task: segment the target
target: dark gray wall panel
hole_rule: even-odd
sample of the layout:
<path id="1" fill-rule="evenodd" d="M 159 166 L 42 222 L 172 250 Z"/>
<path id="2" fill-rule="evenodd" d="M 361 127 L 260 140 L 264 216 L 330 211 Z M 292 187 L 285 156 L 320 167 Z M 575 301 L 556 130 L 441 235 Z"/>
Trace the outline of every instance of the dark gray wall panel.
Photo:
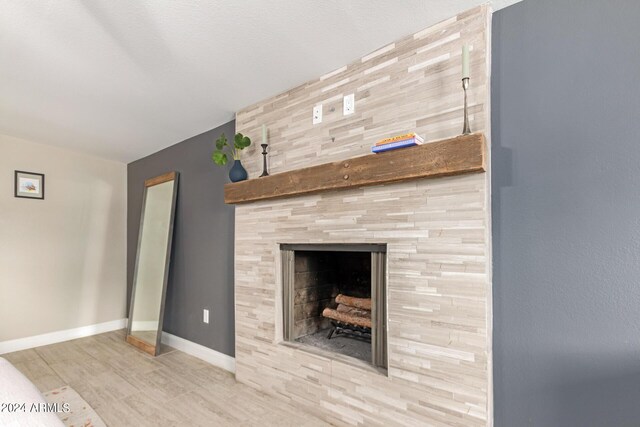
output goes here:
<path id="1" fill-rule="evenodd" d="M 217 137 L 222 131 L 229 137 L 235 133 L 234 121 L 184 141 L 128 165 L 128 291 L 129 299 L 134 269 L 144 180 L 174 170 L 180 172 L 178 199 L 176 215 L 172 265 L 167 292 L 167 297 L 163 330 L 170 333 L 229 355 L 234 356 L 234 305 L 233 282 L 234 208 L 223 203 L 223 184 L 228 181 L 227 170 L 213 164 L 210 157 Z M 208 325 L 202 322 L 203 311 L 206 307 L 210 312 L 210 321 Z"/>
<path id="2" fill-rule="evenodd" d="M 496 427 L 545 426 L 640 426 L 640 10 L 640 1 L 527 0 L 497 12 L 493 18 L 492 136 L 494 284 L 494 359 Z"/>

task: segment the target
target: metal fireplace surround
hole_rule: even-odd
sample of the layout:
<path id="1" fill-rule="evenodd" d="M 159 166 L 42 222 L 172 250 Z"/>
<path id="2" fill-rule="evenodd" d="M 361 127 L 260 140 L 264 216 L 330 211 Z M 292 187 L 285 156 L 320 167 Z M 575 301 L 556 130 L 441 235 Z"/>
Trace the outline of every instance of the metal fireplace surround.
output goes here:
<path id="1" fill-rule="evenodd" d="M 371 364 L 376 367 L 387 369 L 387 340 L 386 255 L 387 248 L 386 244 L 281 244 L 283 292 L 283 333 L 285 341 L 294 341 L 293 333 L 295 320 L 294 315 L 295 280 L 295 251 L 354 252 L 367 252 L 371 254 L 371 292 L 372 306 L 371 317 L 372 322 L 371 335 L 372 357 Z"/>

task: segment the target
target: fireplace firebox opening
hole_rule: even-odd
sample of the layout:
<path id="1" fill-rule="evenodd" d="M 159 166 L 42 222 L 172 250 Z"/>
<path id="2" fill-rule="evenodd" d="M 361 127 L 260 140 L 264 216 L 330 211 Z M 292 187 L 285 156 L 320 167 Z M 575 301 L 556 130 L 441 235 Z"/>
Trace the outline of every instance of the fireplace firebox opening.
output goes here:
<path id="1" fill-rule="evenodd" d="M 283 329 L 285 341 L 295 342 L 363 360 L 379 368 L 387 368 L 386 339 L 386 245 L 374 244 L 282 244 L 281 248 L 283 272 Z"/>

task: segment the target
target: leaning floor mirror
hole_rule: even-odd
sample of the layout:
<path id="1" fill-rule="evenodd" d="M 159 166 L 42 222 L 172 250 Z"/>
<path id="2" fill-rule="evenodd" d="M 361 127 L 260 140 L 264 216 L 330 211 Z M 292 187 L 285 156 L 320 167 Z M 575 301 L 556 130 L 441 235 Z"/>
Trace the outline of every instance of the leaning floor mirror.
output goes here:
<path id="1" fill-rule="evenodd" d="M 171 255 L 173 230 L 178 184 L 178 172 L 171 172 L 145 181 L 144 191 L 135 267 L 126 340 L 129 343 L 154 356 L 159 354 L 166 291 Z"/>

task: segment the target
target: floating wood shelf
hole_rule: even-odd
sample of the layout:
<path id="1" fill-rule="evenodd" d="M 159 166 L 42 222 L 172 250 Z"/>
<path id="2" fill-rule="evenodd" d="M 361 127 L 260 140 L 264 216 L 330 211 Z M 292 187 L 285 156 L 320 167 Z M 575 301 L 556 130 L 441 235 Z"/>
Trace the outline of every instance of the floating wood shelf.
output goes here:
<path id="1" fill-rule="evenodd" d="M 485 138 L 483 134 L 477 133 L 433 142 L 412 147 L 358 157 L 352 159 L 315 166 L 225 185 L 225 204 L 235 204 L 336 190 L 412 180 L 481 172 L 486 171 L 486 155 Z"/>

